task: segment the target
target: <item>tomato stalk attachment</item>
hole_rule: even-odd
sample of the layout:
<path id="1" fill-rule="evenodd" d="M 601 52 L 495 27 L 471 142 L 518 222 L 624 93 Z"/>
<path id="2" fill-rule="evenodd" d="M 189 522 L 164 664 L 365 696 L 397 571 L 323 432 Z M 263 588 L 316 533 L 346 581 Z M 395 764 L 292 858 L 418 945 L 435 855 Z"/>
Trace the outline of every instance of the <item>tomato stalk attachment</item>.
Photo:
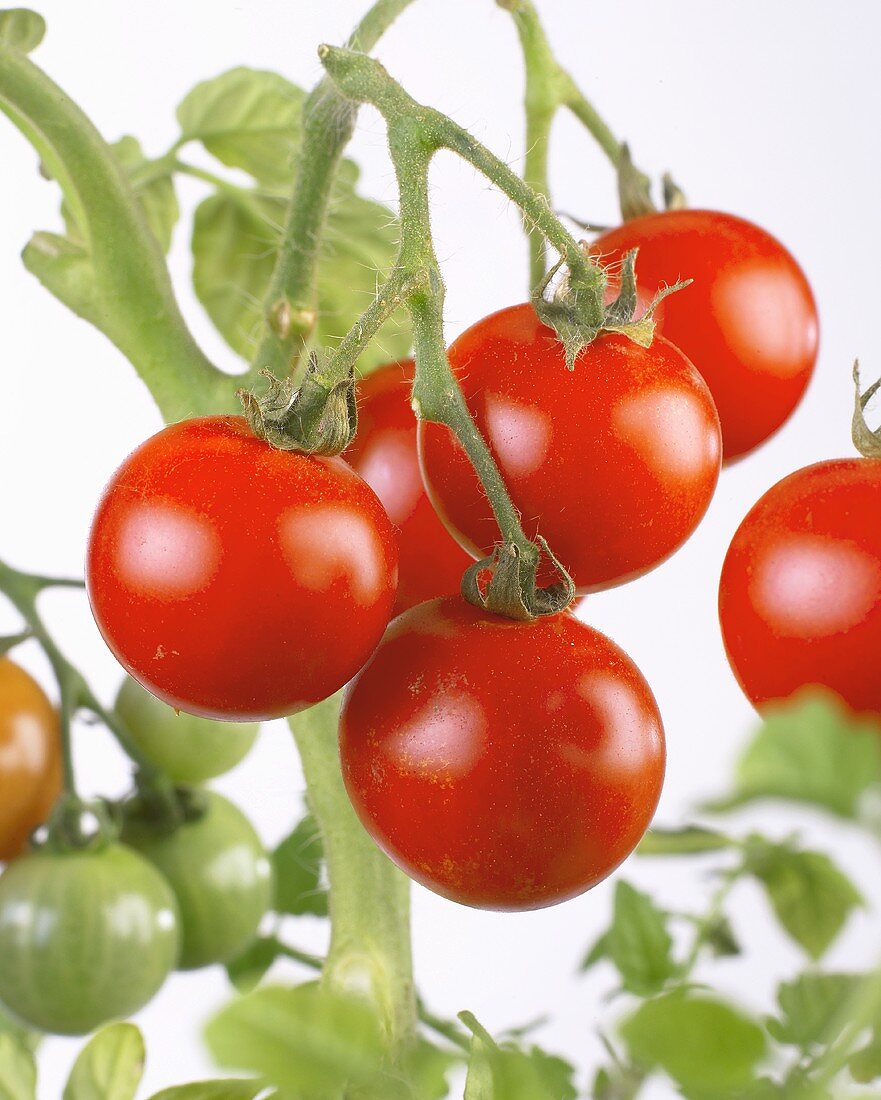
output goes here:
<path id="1" fill-rule="evenodd" d="M 872 384 L 863 394 L 861 390 L 859 361 L 855 360 L 853 368 L 853 378 L 855 389 L 855 404 L 852 425 L 852 438 L 855 448 L 866 458 L 881 458 L 881 428 L 873 430 L 869 426 L 865 417 L 865 412 L 870 401 L 881 388 L 881 379 Z"/>

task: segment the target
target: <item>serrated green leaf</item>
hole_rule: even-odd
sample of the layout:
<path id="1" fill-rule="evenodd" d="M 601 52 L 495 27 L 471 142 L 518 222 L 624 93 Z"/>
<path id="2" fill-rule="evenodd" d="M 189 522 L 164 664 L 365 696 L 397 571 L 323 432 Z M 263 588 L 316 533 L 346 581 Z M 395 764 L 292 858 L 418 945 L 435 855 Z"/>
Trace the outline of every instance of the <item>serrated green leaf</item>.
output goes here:
<path id="1" fill-rule="evenodd" d="M 172 175 L 168 173 L 153 175 L 149 172 L 150 160 L 145 156 L 138 140 L 131 136 L 125 136 L 110 146 L 129 176 L 151 229 L 165 252 L 170 248 L 174 228 L 179 218 L 180 213 Z"/>
<path id="2" fill-rule="evenodd" d="M 224 1080 L 198 1082 L 169 1088 L 152 1096 L 149 1100 L 254 1100 L 265 1093 L 266 1085 L 261 1081 L 228 1079 Z"/>
<path id="3" fill-rule="evenodd" d="M 273 855 L 276 889 L 275 905 L 278 912 L 291 915 L 305 915 L 327 916 L 328 911 L 327 891 L 321 886 L 321 871 L 324 857 L 321 835 L 314 818 L 307 814 L 289 836 L 278 846 Z"/>
<path id="4" fill-rule="evenodd" d="M 765 1036 L 757 1023 L 730 1005 L 701 993 L 690 991 L 671 993 L 644 1003 L 622 1023 L 621 1034 L 632 1060 L 647 1070 L 662 1069 L 684 1089 L 722 1092 L 746 1086 L 752 1078 L 754 1069 L 765 1054 Z"/>
<path id="5" fill-rule="evenodd" d="M 668 980 L 678 972 L 678 967 L 672 956 L 672 940 L 667 929 L 667 914 L 655 906 L 651 898 L 622 880 L 616 886 L 612 924 L 603 938 L 603 954 L 611 960 L 619 971 L 624 989 L 639 996 L 650 996 L 661 991 Z"/>
<path id="6" fill-rule="evenodd" d="M 276 73 L 240 67 L 198 84 L 182 101 L 177 111 L 183 141 L 196 140 L 225 165 L 243 169 L 263 184 L 284 184 L 293 179 L 295 153 L 301 139 L 304 92 Z"/>
<path id="7" fill-rule="evenodd" d="M 35 1059 L 32 1051 L 10 1033 L 1 1033 L 0 1038 L 0 1100 L 35 1100 L 37 1075 Z"/>
<path id="8" fill-rule="evenodd" d="M 287 206 L 286 198 L 257 192 L 225 191 L 205 199 L 196 210 L 192 241 L 194 260 L 193 279 L 197 296 L 223 337 L 238 354 L 250 362 L 264 332 L 264 301 L 275 264 Z M 342 173 L 334 193 L 318 273 L 318 318 L 314 343 L 332 347 L 344 336 L 371 302 L 379 278 L 390 269 L 396 254 L 397 227 L 390 210 L 358 197 L 350 183 L 352 173 Z M 382 328 L 358 361 L 361 374 L 384 362 L 406 357 L 412 340 L 404 313 L 399 311 Z"/>
<path id="9" fill-rule="evenodd" d="M 779 986 L 777 997 L 781 1014 L 779 1019 L 770 1019 L 767 1023 L 768 1032 L 779 1042 L 807 1049 L 816 1044 L 828 1044 L 835 1040 L 847 1021 L 846 1010 L 862 980 L 860 976 L 851 974 L 807 972 Z"/>
<path id="10" fill-rule="evenodd" d="M 75 1062 L 63 1094 L 64 1100 L 134 1100 L 143 1073 L 145 1058 L 144 1040 L 138 1028 L 131 1023 L 116 1023 L 103 1028 L 86 1045 Z"/>
<path id="11" fill-rule="evenodd" d="M 41 43 L 46 33 L 46 24 L 44 18 L 36 12 L 22 8 L 0 10 L 0 43 L 17 49 L 24 53 L 29 53 Z"/>
<path id="12" fill-rule="evenodd" d="M 216 1060 L 223 1066 L 255 1073 L 283 1090 L 322 1094 L 347 1087 L 354 1088 L 370 1080 L 380 1069 L 383 1047 L 377 1017 L 363 1001 L 342 996 L 310 982 L 293 988 L 264 987 L 235 1001 L 219 1013 L 205 1030 L 208 1044 Z"/>
<path id="13" fill-rule="evenodd" d="M 680 829 L 669 829 L 653 828 L 647 832 L 637 849 L 637 854 L 645 856 L 689 855 L 721 851 L 733 847 L 736 843 L 720 832 L 698 826 L 687 826 Z"/>
<path id="14" fill-rule="evenodd" d="M 747 861 L 747 868 L 763 885 L 779 922 L 792 938 L 814 959 L 819 959 L 836 938 L 854 909 L 863 904 L 863 898 L 851 881 L 839 870 L 827 855 L 813 851 L 797 850 L 786 844 L 774 844 L 753 838 Z"/>
<path id="15" fill-rule="evenodd" d="M 791 702 L 766 708 L 764 724 L 737 764 L 734 794 L 714 807 L 725 810 L 759 798 L 778 798 L 816 805 L 844 818 L 857 818 L 861 799 L 869 789 L 881 784 L 881 730 L 877 722 L 850 715 L 838 699 L 828 693 L 812 690 L 798 695 Z"/>

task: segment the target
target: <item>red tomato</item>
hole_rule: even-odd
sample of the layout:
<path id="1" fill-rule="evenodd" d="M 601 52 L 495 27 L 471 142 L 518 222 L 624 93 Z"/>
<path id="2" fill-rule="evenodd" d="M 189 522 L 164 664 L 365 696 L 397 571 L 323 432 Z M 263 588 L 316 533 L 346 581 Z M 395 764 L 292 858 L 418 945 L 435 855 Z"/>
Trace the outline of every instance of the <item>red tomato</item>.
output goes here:
<path id="1" fill-rule="evenodd" d="M 376 493 L 392 521 L 398 528 L 399 574 L 395 614 L 433 597 L 459 592 L 463 572 L 474 562 L 450 535 L 439 519 L 426 494 L 419 466 L 417 447 L 417 422 L 410 403 L 414 366 L 412 359 L 384 366 L 358 383 L 359 424 L 357 437 L 344 457 Z"/>
<path id="2" fill-rule="evenodd" d="M 637 668 L 613 642 L 567 613 L 517 624 L 476 609 L 456 596 L 421 604 L 394 621 L 373 659 L 346 690 L 340 729 L 342 772 L 351 800 L 364 825 L 390 858 L 420 883 L 452 900 L 477 907 L 513 910 L 540 908 L 575 896 L 602 880 L 632 851 L 651 821 L 662 787 L 665 759 L 663 731 L 655 700 Z"/>
<path id="3" fill-rule="evenodd" d="M 627 251 L 639 247 L 636 269 L 640 289 L 649 297 L 661 286 L 687 277 L 695 280 L 691 286 L 665 300 L 658 313 L 659 331 L 689 357 L 708 383 L 720 415 L 726 460 L 730 461 L 754 449 L 784 423 L 801 399 L 813 371 L 818 348 L 818 317 L 811 289 L 795 259 L 775 238 L 746 220 L 726 214 L 704 210 L 679 210 L 641 216 L 597 238 L 590 251 L 606 263 L 620 261 Z"/>
<path id="4" fill-rule="evenodd" d="M 648 571 L 676 550 L 694 530 L 710 502 L 719 474 L 721 443 L 718 418 L 706 385 L 685 357 L 672 344 L 658 338 L 648 350 L 619 335 L 602 336 L 581 351 L 573 371 L 566 369 L 563 346 L 527 303 L 491 315 L 470 328 L 450 347 L 450 360 L 471 411 L 494 456 L 530 538 L 542 534 L 582 594 L 610 587 Z M 451 530 L 476 557 L 485 555 L 498 537 L 488 502 L 462 448 L 447 427 L 422 423 L 419 434 L 426 484 L 436 508 Z"/>
<path id="5" fill-rule="evenodd" d="M 122 464 L 105 491 L 93 522 L 88 550 L 87 581 L 93 612 L 105 640 L 129 673 L 152 693 L 176 708 L 205 717 L 257 721 L 294 713 L 332 694 L 358 671 L 378 643 L 390 617 L 395 595 L 397 554 L 393 527 L 373 492 L 341 459 L 312 457 L 273 449 L 255 437 L 240 416 L 184 420 L 151 437 Z"/>
<path id="6" fill-rule="evenodd" d="M 846 459 L 822 462 L 797 471 L 771 488 L 748 513 L 735 535 L 723 566 L 719 600 L 720 618 L 729 661 L 743 689 L 754 705 L 785 698 L 805 684 L 824 685 L 839 694 L 855 711 L 881 712 L 881 460 Z"/>

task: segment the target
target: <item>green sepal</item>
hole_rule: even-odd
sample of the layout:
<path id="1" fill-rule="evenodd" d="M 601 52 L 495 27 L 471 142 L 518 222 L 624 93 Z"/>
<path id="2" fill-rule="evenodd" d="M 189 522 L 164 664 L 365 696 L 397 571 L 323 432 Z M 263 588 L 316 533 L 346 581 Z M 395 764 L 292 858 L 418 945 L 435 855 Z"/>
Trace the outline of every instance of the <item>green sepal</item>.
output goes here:
<path id="1" fill-rule="evenodd" d="M 617 182 L 620 207 L 623 220 L 629 221 L 635 218 L 656 212 L 657 208 L 651 198 L 651 182 L 649 177 L 634 165 L 629 147 L 625 142 L 621 144 L 617 166 Z"/>

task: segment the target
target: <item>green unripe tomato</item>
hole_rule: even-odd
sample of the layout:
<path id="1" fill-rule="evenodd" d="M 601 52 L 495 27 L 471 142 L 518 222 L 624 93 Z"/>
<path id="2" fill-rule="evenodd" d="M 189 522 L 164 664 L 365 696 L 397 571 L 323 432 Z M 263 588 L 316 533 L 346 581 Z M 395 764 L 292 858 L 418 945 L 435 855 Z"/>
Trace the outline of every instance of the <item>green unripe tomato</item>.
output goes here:
<path id="1" fill-rule="evenodd" d="M 176 899 L 166 880 L 141 856 L 120 844 L 112 844 L 98 851 L 54 852 L 43 850 L 28 854 L 7 867 L 0 878 L 0 1003 L 30 1028 L 63 1035 L 82 1035 L 109 1021 L 131 1015 L 152 999 L 178 961 L 179 933 Z"/>
<path id="2" fill-rule="evenodd" d="M 237 765 L 252 748 L 259 730 L 259 724 L 212 721 L 182 712 L 178 713 L 144 689 L 128 676 L 117 695 L 116 708 L 136 745 L 147 759 L 177 783 L 200 783 L 225 773 Z"/>
<path id="3" fill-rule="evenodd" d="M 136 815 L 127 817 L 123 833 L 124 840 L 141 853 L 164 875 L 176 896 L 180 913 L 182 943 L 179 963 L 180 969 L 193 969 L 212 964 L 228 962 L 243 952 L 256 937 L 261 920 L 272 904 L 273 889 L 271 863 L 263 845 L 249 821 L 232 803 L 213 792 L 204 792 L 207 800 L 205 814 L 169 833 L 160 832 Z"/>

